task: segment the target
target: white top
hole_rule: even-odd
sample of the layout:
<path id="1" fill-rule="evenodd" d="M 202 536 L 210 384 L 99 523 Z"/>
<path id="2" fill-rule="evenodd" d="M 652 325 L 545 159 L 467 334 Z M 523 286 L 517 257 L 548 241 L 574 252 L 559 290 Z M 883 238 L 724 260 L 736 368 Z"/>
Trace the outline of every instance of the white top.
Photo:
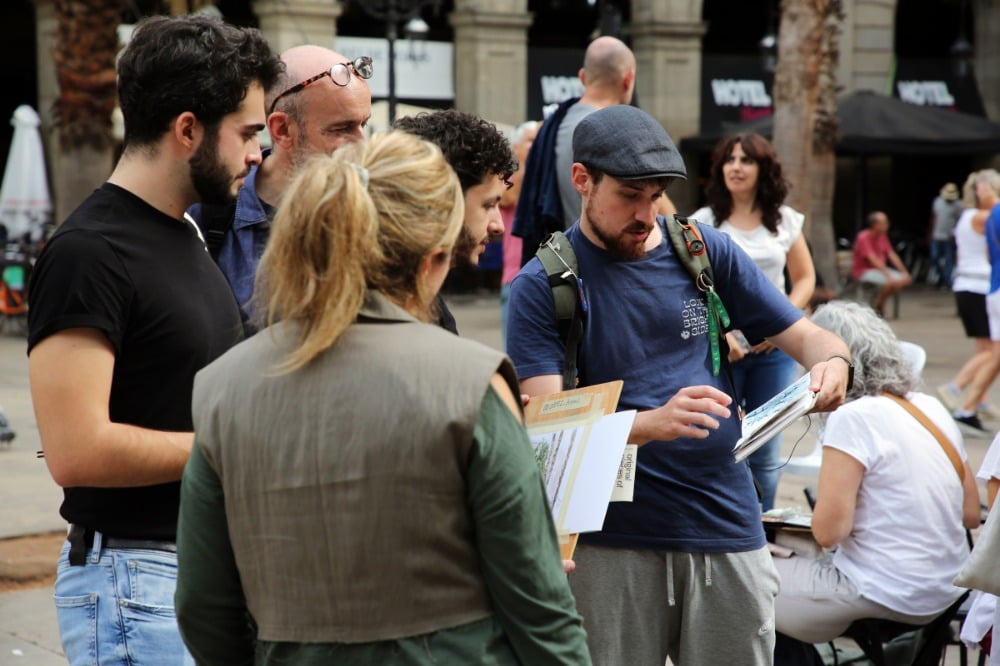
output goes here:
<path id="1" fill-rule="evenodd" d="M 829 416 L 823 436 L 823 446 L 839 449 L 862 463 L 866 469 L 858 493 L 852 533 L 840 543 L 832 563 L 854 583 L 862 595 L 899 613 L 923 615 L 941 612 L 962 593 L 951 583 L 968 556 L 963 520 L 963 486 L 953 466 L 934 436 L 901 406 L 885 396 L 864 396 L 841 406 Z M 961 434 L 947 409 L 935 398 L 915 391 L 907 397 L 934 422 L 955 446 L 961 459 L 966 460 Z"/>
<path id="2" fill-rule="evenodd" d="M 992 478 L 996 478 L 1000 479 L 1000 433 L 994 438 L 985 455 L 978 473 L 977 478 L 987 482 Z"/>
<path id="3" fill-rule="evenodd" d="M 965 209 L 961 214 L 954 230 L 954 235 L 957 255 L 952 288 L 956 292 L 962 291 L 983 294 L 989 293 L 991 270 L 985 235 L 974 230 L 971 221 L 978 209 Z"/>
<path id="4" fill-rule="evenodd" d="M 738 229 L 725 220 L 718 226 L 719 230 L 731 236 L 736 244 L 744 250 L 772 283 L 784 294 L 786 290 L 784 271 L 788 252 L 795 241 L 801 235 L 804 223 L 804 215 L 787 206 L 782 205 L 779 209 L 780 217 L 777 227 L 777 234 L 773 234 L 762 225 L 750 230 Z M 698 210 L 690 216 L 700 223 L 715 226 L 715 218 L 710 208 L 705 207 Z"/>

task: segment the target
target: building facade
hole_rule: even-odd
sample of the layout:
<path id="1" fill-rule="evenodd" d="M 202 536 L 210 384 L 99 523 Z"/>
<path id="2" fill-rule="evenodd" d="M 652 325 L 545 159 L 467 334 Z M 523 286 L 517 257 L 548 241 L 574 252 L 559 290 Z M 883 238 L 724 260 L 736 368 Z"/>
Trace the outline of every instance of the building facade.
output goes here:
<path id="1" fill-rule="evenodd" d="M 431 40 L 450 43 L 454 97 L 434 104 L 468 110 L 507 127 L 542 113 L 539 103 L 573 93 L 573 79 L 587 41 L 601 32 L 618 32 L 632 47 L 637 59 L 637 103 L 659 120 L 676 140 L 698 135 L 714 124 L 748 119 L 770 112 L 770 82 L 759 42 L 776 28 L 778 0 L 616 0 L 448 0 L 420 12 L 431 26 Z M 955 60 L 949 51 L 963 36 L 970 45 L 965 69 L 983 115 L 1000 122 L 1000 2 L 956 0 L 842 0 L 844 9 L 840 46 L 839 83 L 846 92 L 864 89 L 908 97 L 907 102 L 956 106 L 953 85 L 934 73 Z M 386 27 L 353 2 L 339 0 L 217 0 L 224 15 L 257 24 L 278 51 L 306 41 L 336 47 L 340 36 L 384 37 Z M 52 0 L 33 0 L 38 106 L 46 129 L 51 127 L 50 109 L 57 93 L 51 57 L 56 32 Z M 699 194 L 696 182 L 674 194 L 683 209 L 696 204 Z M 898 73 L 907 71 L 906 89 L 899 89 Z M 697 173 L 705 156 L 689 156 Z M 406 56 L 406 49 L 396 49 L 396 62 Z M 928 12 L 938 17 L 928 22 Z"/>

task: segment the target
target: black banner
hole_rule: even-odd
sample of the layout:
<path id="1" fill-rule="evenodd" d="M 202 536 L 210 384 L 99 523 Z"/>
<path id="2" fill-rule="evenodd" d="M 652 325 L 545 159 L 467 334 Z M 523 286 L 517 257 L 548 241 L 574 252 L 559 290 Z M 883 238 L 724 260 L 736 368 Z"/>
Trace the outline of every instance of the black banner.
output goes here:
<path id="1" fill-rule="evenodd" d="M 985 117 L 985 110 L 970 64 L 957 62 L 949 59 L 940 59 L 899 58 L 897 64 L 892 95 L 910 104 L 950 109 Z"/>
<path id="2" fill-rule="evenodd" d="M 773 75 L 765 71 L 760 57 L 704 54 L 702 68 L 701 112 L 700 127 L 702 134 L 726 133 L 732 126 L 773 115 L 773 100 L 772 95 Z"/>
<path id="3" fill-rule="evenodd" d="M 584 49 L 528 48 L 528 105 L 526 119 L 542 120 L 559 103 L 567 99 L 582 95 L 583 87 L 578 75 L 584 59 Z"/>

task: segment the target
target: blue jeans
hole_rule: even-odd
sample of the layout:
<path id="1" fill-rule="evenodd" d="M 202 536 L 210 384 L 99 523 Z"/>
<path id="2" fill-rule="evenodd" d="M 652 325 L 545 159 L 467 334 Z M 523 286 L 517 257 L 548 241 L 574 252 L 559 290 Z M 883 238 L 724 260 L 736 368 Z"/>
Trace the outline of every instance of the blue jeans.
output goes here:
<path id="1" fill-rule="evenodd" d="M 745 411 L 749 413 L 764 403 L 783 389 L 791 382 L 796 365 L 795 360 L 776 349 L 766 354 L 749 354 L 731 366 L 737 403 L 743 403 Z M 767 511 L 774 507 L 775 494 L 780 474 L 779 466 L 781 462 L 780 447 L 780 436 L 775 436 L 752 454 L 748 459 L 753 476 L 761 488 L 761 498 L 762 510 Z"/>
<path id="2" fill-rule="evenodd" d="M 177 572 L 177 559 L 174 553 L 150 550 L 108 550 L 101 547 L 102 534 L 97 533 L 84 566 L 71 566 L 68 560 L 69 542 L 64 543 L 58 562 L 54 599 L 63 650 L 71 666 L 145 665 L 164 666 L 195 665 L 181 639 L 174 611 L 174 596 Z"/>
<path id="3" fill-rule="evenodd" d="M 949 238 L 948 240 L 932 240 L 930 247 L 930 257 L 938 273 L 938 286 L 950 286 L 952 282 L 952 276 L 955 260 L 955 249 L 952 242 Z"/>

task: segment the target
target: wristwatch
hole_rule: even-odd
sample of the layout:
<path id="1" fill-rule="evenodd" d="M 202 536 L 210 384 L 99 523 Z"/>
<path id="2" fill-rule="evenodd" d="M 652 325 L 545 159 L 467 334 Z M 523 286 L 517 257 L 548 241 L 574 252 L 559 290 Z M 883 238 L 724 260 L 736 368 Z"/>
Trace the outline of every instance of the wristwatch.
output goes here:
<path id="1" fill-rule="evenodd" d="M 854 366 L 851 359 L 841 354 L 833 354 L 828 357 L 827 361 L 838 358 L 844 361 L 848 367 L 847 389 L 848 391 L 852 388 L 854 379 Z"/>

